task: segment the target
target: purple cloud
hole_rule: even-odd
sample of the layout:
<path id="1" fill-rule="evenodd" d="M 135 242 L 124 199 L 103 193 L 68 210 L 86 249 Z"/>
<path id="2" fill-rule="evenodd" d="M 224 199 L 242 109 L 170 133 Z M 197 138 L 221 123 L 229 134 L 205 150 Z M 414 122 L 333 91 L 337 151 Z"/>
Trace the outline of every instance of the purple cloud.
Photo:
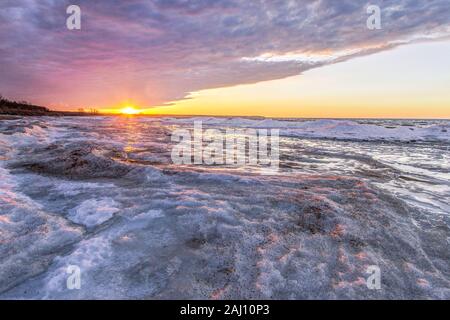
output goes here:
<path id="1" fill-rule="evenodd" d="M 184 98 L 190 91 L 283 78 L 323 65 L 382 50 L 417 39 L 431 36 L 444 37 L 450 34 L 450 2 L 446 0 L 398 0 L 394 1 L 316 0 L 291 1 L 281 0 L 127 0 L 68 1 L 46 0 L 3 0 L 0 4 L 0 92 L 7 96 L 50 105 L 84 106 L 88 104 L 106 107 L 125 98 L 131 99 L 144 106 L 153 106 Z M 82 31 L 70 31 L 66 29 L 66 7 L 71 4 L 78 4 L 82 10 Z M 367 14 L 365 10 L 368 4 L 378 4 L 382 10 L 382 30 L 367 30 L 366 25 Z M 324 53 L 337 56 L 333 59 L 323 60 L 294 58 L 303 55 Z M 285 56 L 284 59 L 259 59 L 268 55 Z"/>

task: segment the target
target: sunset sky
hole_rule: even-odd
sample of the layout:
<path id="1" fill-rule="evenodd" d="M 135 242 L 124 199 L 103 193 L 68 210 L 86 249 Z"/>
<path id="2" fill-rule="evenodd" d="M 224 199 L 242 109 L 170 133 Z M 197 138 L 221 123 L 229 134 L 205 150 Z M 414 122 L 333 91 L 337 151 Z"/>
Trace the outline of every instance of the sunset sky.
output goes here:
<path id="1" fill-rule="evenodd" d="M 126 107 L 135 107 L 146 113 L 161 114 L 251 115 L 285 117 L 335 117 L 450 118 L 450 0 L 347 1 L 321 0 L 190 0 L 69 1 L 43 0 L 1 0 L 0 8 L 0 93 L 9 98 L 28 101 L 60 110 L 73 110 L 94 107 L 106 112 L 115 112 Z M 79 4 L 82 14 L 81 30 L 67 30 L 66 25 L 66 8 L 71 4 Z M 382 30 L 369 30 L 366 26 L 368 4 L 379 5 L 382 12 Z"/>

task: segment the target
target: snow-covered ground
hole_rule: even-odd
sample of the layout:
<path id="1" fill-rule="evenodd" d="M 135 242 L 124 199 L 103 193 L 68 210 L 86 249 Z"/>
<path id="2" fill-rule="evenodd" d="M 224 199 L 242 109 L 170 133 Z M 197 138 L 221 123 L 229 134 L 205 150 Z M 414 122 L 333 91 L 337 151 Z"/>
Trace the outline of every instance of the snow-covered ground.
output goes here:
<path id="1" fill-rule="evenodd" d="M 164 123 L 191 123 L 194 121 L 201 121 L 204 125 L 215 126 L 254 128 L 277 128 L 281 129 L 284 136 L 334 139 L 347 140 L 372 140 L 409 141 L 413 140 L 426 141 L 443 141 L 450 142 L 450 122 L 445 120 L 424 121 L 422 120 L 392 120 L 388 121 L 384 120 L 344 120 L 322 119 L 317 120 L 279 119 L 264 119 L 212 117 L 199 117 L 195 118 L 167 118 Z"/>
<path id="2" fill-rule="evenodd" d="M 27 118 L 0 122 L 0 299 L 47 298 L 70 299 L 77 298 L 162 299 L 167 298 L 248 299 L 305 299 L 450 298 L 450 125 L 449 121 L 377 120 L 290 120 L 234 118 L 142 118 L 110 117 L 66 118 Z M 275 175 L 261 175 L 258 168 L 215 166 L 176 166 L 171 161 L 171 133 L 174 129 L 191 127 L 200 119 L 204 126 L 218 128 L 280 128 L 280 172 Z M 378 266 L 381 271 L 381 290 L 370 290 L 366 285 L 368 266 Z M 81 269 L 81 289 L 67 289 L 67 268 L 74 265 Z"/>

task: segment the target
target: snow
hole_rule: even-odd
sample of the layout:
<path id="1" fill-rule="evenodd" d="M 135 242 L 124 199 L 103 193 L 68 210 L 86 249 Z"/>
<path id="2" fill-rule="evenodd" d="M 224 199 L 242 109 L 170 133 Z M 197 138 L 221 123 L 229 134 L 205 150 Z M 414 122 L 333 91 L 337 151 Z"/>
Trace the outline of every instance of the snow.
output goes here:
<path id="1" fill-rule="evenodd" d="M 0 123 L 0 299 L 7 299 L 368 299 L 450 299 L 450 208 L 447 200 L 450 196 L 450 151 L 446 133 L 442 131 L 449 123 L 434 121 L 387 121 L 240 119 L 206 118 L 207 126 L 281 128 L 285 135 L 280 141 L 280 173 L 267 177 L 252 169 L 200 166 L 174 166 L 170 160 L 170 131 L 181 126 L 192 126 L 194 118 L 65 118 L 24 119 L 10 124 Z M 367 267 L 377 265 L 382 271 L 382 290 L 369 290 L 366 285 Z M 81 290 L 69 290 L 66 285 L 68 266 L 78 266 L 81 271 Z"/>
<path id="2" fill-rule="evenodd" d="M 72 221 L 76 223 L 85 225 L 87 227 L 94 227 L 105 222 L 113 217 L 115 213 L 120 212 L 119 204 L 112 199 L 91 199 L 83 202 L 69 213 L 68 218 Z"/>

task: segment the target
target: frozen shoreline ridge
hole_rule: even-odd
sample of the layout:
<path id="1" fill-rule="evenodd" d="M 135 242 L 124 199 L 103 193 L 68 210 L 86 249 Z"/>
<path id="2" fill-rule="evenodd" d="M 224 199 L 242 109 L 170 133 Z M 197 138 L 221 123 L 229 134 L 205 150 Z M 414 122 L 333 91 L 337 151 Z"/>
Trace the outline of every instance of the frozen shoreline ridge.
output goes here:
<path id="1" fill-rule="evenodd" d="M 76 298 L 161 299 L 169 298 L 205 299 L 336 299 L 421 298 L 450 299 L 450 122 L 434 120 L 291 120 L 231 118 L 163 118 L 87 117 L 37 118 L 29 117 L 0 122 L 0 299 L 31 298 L 70 299 Z M 207 128 L 280 128 L 280 173 L 274 176 L 263 176 L 257 167 L 233 168 L 222 166 L 176 166 L 171 163 L 171 132 L 178 128 L 190 128 L 200 119 Z M 369 290 L 366 285 L 367 266 L 380 266 L 382 290 Z M 81 273 L 81 290 L 68 290 L 66 286 L 68 265 L 80 266 Z"/>
<path id="2" fill-rule="evenodd" d="M 413 140 L 428 141 L 441 141 L 450 142 L 450 121 L 444 120 L 425 121 L 421 120 L 367 120 L 363 121 L 322 119 L 318 120 L 298 120 L 294 119 L 276 120 L 270 119 L 256 120 L 245 118 L 228 118 L 198 117 L 196 118 L 166 119 L 165 123 L 191 123 L 194 121 L 201 121 L 204 125 L 217 126 L 227 126 L 239 128 L 266 128 L 270 129 L 275 128 L 280 129 L 282 135 L 286 136 L 310 138 L 343 139 L 352 140 L 366 140 L 409 141 Z"/>

